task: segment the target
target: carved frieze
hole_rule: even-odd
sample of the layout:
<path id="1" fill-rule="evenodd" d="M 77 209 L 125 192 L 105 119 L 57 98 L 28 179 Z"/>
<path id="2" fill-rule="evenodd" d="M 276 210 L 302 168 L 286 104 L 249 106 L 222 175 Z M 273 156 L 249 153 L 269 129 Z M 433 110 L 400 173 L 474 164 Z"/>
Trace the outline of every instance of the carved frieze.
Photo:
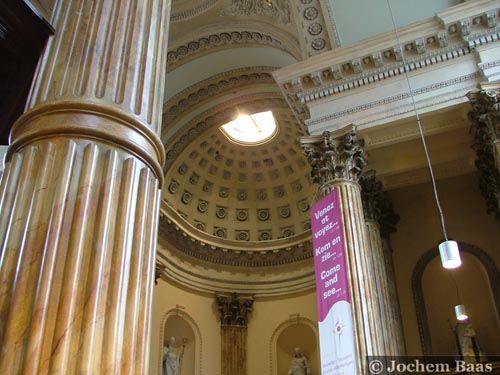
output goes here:
<path id="1" fill-rule="evenodd" d="M 185 60 L 187 61 L 196 54 L 214 48 L 234 44 L 264 45 L 276 48 L 288 53 L 291 53 L 288 47 L 282 42 L 269 35 L 254 31 L 234 31 L 232 32 L 225 32 L 217 34 L 212 34 L 176 47 L 167 53 L 167 70 L 170 70 Z"/>
<path id="2" fill-rule="evenodd" d="M 275 21 L 285 25 L 290 23 L 290 6 L 288 0 L 232 0 L 230 6 L 221 12 L 221 16 L 225 17 L 230 16 L 261 16 L 268 17 Z"/>
<path id="3" fill-rule="evenodd" d="M 343 48 L 336 53 L 330 52 L 331 58 L 324 58 L 308 65 L 308 69 L 298 69 L 298 75 L 290 75 L 288 70 L 273 72 L 275 78 L 294 111 L 298 119 L 308 126 L 309 103 L 348 91 L 393 78 L 412 71 L 430 68 L 471 54 L 477 46 L 497 42 L 500 38 L 500 29 L 497 25 L 496 19 L 500 8 L 494 10 L 486 7 L 464 8 L 463 12 L 458 9 L 442 11 L 434 18 L 420 24 L 414 30 L 408 29 L 396 45 L 392 35 L 381 35 L 364 41 L 366 48 L 355 46 Z M 318 85 L 319 80 L 312 77 L 321 77 L 321 84 Z"/>
<path id="4" fill-rule="evenodd" d="M 319 0 L 301 0 L 295 4 L 292 10 L 295 14 L 296 24 L 303 39 L 304 53 L 305 57 L 313 56 L 332 49 L 331 40 L 326 26 L 326 22 L 329 22 L 329 14 L 327 17 L 323 14 L 322 7 Z"/>
<path id="5" fill-rule="evenodd" d="M 260 245 L 258 250 L 253 251 L 251 242 L 247 247 L 245 251 L 228 247 L 221 247 L 214 244 L 208 244 L 187 234 L 178 226 L 164 217 L 160 217 L 160 235 L 161 239 L 169 244 L 170 248 L 180 252 L 185 255 L 204 261 L 224 266 L 251 267 L 258 267 L 282 265 L 306 260 L 312 258 L 312 245 L 310 239 L 310 235 L 304 235 L 302 240 L 294 244 L 286 243 L 278 251 L 276 248 L 268 249 L 263 249 Z M 258 231 L 258 241 L 268 241 L 274 239 L 273 234 L 271 229 L 263 229 Z M 223 239 L 227 231 L 223 228 L 217 227 L 220 233 L 214 233 L 214 235 Z M 201 230 L 205 230 L 206 223 L 197 222 L 195 226 Z M 310 229 L 309 223 L 304 223 L 304 230 Z M 276 241 L 280 241 L 279 240 L 277 234 Z M 304 201 L 304 205 L 309 204 Z"/>

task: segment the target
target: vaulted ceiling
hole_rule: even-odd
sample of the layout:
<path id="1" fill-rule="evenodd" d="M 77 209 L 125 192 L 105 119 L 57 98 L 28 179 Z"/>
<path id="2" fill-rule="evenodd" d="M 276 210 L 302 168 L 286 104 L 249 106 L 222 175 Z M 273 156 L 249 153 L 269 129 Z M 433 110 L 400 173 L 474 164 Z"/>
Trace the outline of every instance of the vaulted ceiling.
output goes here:
<path id="1" fill-rule="evenodd" d="M 309 176 L 310 169 L 297 139 L 307 133 L 303 123 L 292 111 L 272 76 L 273 71 L 338 47 L 338 31 L 332 26 L 330 8 L 334 2 L 269 0 L 174 0 L 172 4 L 162 130 L 161 137 L 166 149 L 165 180 L 161 210 L 158 267 L 179 283 L 207 291 L 215 289 L 270 294 L 307 288 L 313 283 L 312 255 L 310 237 L 309 207 L 315 199 L 316 188 Z M 363 130 L 371 160 L 369 165 L 384 181 L 388 189 L 421 181 L 426 171 L 419 152 L 418 133 L 412 121 L 403 120 L 387 126 Z M 279 127 L 278 135 L 267 143 L 251 146 L 235 144 L 227 139 L 218 128 L 241 112 L 252 113 L 272 110 Z M 470 153 L 462 147 L 467 141 L 466 108 L 451 113 L 452 123 L 433 134 L 431 141 L 439 151 L 434 156 L 439 163 L 454 153 L 461 164 L 471 158 Z M 428 126 L 432 133 L 433 123 L 450 122 L 450 114 L 445 111 L 429 119 Z M 444 166 L 443 174 L 450 169 Z"/>

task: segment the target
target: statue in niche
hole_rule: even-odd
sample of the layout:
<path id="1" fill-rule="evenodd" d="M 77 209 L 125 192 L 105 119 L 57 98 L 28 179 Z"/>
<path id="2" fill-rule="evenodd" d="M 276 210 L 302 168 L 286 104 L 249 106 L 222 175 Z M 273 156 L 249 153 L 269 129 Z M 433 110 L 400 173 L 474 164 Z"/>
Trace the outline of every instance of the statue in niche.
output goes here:
<path id="1" fill-rule="evenodd" d="M 185 345 L 185 341 L 183 340 L 182 348 L 179 353 L 175 347 L 175 339 L 173 336 L 169 338 L 167 345 L 163 347 L 163 351 L 162 370 L 163 375 L 179 375 L 180 368 L 182 359 L 184 354 Z"/>
<path id="2" fill-rule="evenodd" d="M 307 359 L 306 358 L 302 353 L 301 349 L 299 348 L 295 348 L 294 356 L 293 357 L 290 364 L 289 370 L 287 375 L 309 375 L 311 374 Z"/>
<path id="3" fill-rule="evenodd" d="M 476 333 L 471 323 L 468 320 L 463 322 L 457 323 L 453 329 L 458 348 L 459 353 L 463 360 L 467 362 L 477 363 L 485 361 L 486 358 L 480 347 L 476 337 Z"/>

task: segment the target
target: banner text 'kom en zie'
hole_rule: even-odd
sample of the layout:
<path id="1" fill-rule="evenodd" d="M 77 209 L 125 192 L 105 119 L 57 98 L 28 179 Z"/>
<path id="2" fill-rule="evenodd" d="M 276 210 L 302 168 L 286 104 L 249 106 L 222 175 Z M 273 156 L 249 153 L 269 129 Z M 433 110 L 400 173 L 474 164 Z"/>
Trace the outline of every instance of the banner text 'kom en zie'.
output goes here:
<path id="1" fill-rule="evenodd" d="M 342 216 L 338 189 L 335 189 L 311 207 L 311 221 L 317 295 L 319 336 L 320 340 L 321 375 L 356 375 L 356 361 L 354 341 L 354 331 L 350 296 L 348 285 Z"/>

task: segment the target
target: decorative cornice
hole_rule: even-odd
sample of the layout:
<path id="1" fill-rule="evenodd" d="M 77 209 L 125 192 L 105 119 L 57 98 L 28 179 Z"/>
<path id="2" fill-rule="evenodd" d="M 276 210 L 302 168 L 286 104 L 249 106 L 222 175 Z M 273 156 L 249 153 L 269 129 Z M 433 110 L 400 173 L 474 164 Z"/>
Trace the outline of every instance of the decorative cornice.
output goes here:
<path id="1" fill-rule="evenodd" d="M 498 145 L 500 141 L 500 88 L 495 89 L 481 90 L 467 94 L 473 109 L 469 112 L 469 116 L 474 134 L 474 143 L 472 147 L 476 153 L 476 159 L 475 164 L 479 173 L 479 185 L 481 193 L 486 201 L 488 214 L 494 215 L 500 221 L 500 158 Z"/>
<path id="2" fill-rule="evenodd" d="M 498 41 L 500 30 L 488 15 L 490 11 L 495 16 L 500 8 L 492 2 L 483 1 L 475 7 L 465 6 L 461 12 L 456 6 L 452 11 L 444 12 L 434 19 L 429 19 L 404 29 L 400 46 L 394 43 L 394 34 L 388 33 L 365 40 L 352 46 L 335 49 L 335 54 L 332 52 L 272 73 L 300 121 L 308 120 L 308 103 L 395 77 L 399 75 L 433 66 L 469 55 L 475 46 Z M 465 20 L 470 18 L 469 24 Z"/>
<path id="3" fill-rule="evenodd" d="M 222 327 L 226 326 L 245 327 L 248 325 L 249 313 L 252 312 L 253 302 L 254 302 L 252 297 L 244 297 L 240 296 L 236 293 L 234 293 L 230 296 L 216 295 L 216 301 L 218 310 L 220 313 L 220 321 Z"/>
<path id="4" fill-rule="evenodd" d="M 246 249 L 225 247 L 219 246 L 214 243 L 209 244 L 188 234 L 172 221 L 162 216 L 160 219 L 159 230 L 162 238 L 174 248 L 186 255 L 196 259 L 223 266 L 250 267 L 258 267 L 277 266 L 310 259 L 312 256 L 312 247 L 310 235 L 310 231 L 305 234 L 303 240 L 293 243 L 285 244 L 285 240 L 281 246 L 276 246 L 265 249 L 261 243 L 255 251 L 249 250 L 251 248 L 250 244 L 246 244 Z"/>
<path id="5" fill-rule="evenodd" d="M 304 151 L 311 166 L 311 176 L 314 182 L 323 185 L 329 182 L 340 179 L 345 179 L 353 181 L 358 181 L 363 169 L 367 165 L 366 156 L 363 149 L 364 143 L 363 139 L 359 138 L 355 129 L 352 126 L 347 133 L 339 137 L 334 134 L 327 131 L 323 132 L 322 136 L 310 137 L 303 137 L 299 140 Z"/>
<path id="6" fill-rule="evenodd" d="M 211 50 L 215 48 L 228 48 L 237 45 L 264 45 L 276 48 L 285 52 L 293 56 L 289 48 L 283 43 L 272 36 L 262 33 L 254 31 L 233 31 L 231 32 L 223 32 L 206 36 L 177 47 L 167 53 L 167 71 L 175 68 L 184 63 L 197 57 L 197 54 Z"/>
<path id="7" fill-rule="evenodd" d="M 365 174 L 360 179 L 361 193 L 364 215 L 366 220 L 374 221 L 378 223 L 380 228 L 380 233 L 383 238 L 389 238 L 390 234 L 397 231 L 396 226 L 400 219 L 399 215 L 395 213 L 393 206 L 386 192 L 384 192 L 382 182 L 374 176 L 369 176 Z"/>
<path id="8" fill-rule="evenodd" d="M 415 90 L 387 97 L 327 115 L 304 121 L 304 124 L 308 127 L 314 126 L 344 117 L 351 116 L 356 113 L 360 115 L 357 118 L 349 117 L 350 122 L 354 122 L 359 126 L 366 125 L 374 121 L 379 121 L 407 113 L 414 112 L 414 108 L 413 103 L 405 103 L 397 106 L 391 105 L 391 111 L 387 111 L 387 105 L 399 102 L 404 102 L 405 99 L 411 98 L 412 95 L 421 95 L 434 92 L 440 89 L 470 82 L 470 83 L 460 91 L 456 91 L 419 101 L 416 105 L 418 110 L 420 110 L 456 99 L 464 98 L 465 93 L 469 90 L 477 86 L 477 79 L 481 76 L 481 72 L 475 72 L 448 80 L 432 84 Z M 378 111 L 371 111 L 368 118 L 363 112 L 380 106 L 382 108 Z M 316 132 L 322 129 L 315 129 Z"/>

